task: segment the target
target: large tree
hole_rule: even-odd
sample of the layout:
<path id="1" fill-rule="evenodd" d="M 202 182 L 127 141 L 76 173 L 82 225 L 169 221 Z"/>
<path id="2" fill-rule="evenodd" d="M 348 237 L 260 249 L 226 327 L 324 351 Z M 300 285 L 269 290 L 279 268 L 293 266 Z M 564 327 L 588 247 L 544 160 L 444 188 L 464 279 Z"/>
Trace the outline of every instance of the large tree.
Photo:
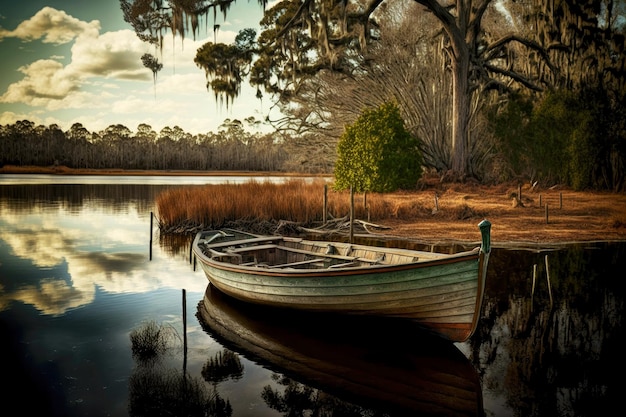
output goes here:
<path id="1" fill-rule="evenodd" d="M 256 59 L 251 72 L 251 81 L 276 96 L 283 105 L 288 106 L 305 81 L 324 71 L 351 75 L 362 69 L 363 52 L 380 38 L 379 20 L 389 6 L 405 0 L 285 0 L 266 11 L 261 23 L 263 31 L 258 40 Z M 452 97 L 450 155 L 450 169 L 460 177 L 467 175 L 473 142 L 469 129 L 472 95 L 481 89 L 496 86 L 501 88 L 504 76 L 531 87 L 537 88 L 532 81 L 511 70 L 508 64 L 510 60 L 509 45 L 514 44 L 536 49 L 540 56 L 545 56 L 537 44 L 510 34 L 493 40 L 483 32 L 483 18 L 493 0 L 413 0 L 436 18 L 443 37 L 442 46 L 448 57 L 452 83 Z M 225 13 L 235 0 L 120 0 L 125 17 L 142 39 L 160 46 L 165 32 L 183 36 L 187 32 L 196 34 L 199 26 L 198 19 L 203 16 L 208 19 L 219 11 Z M 229 83 L 211 82 L 215 87 L 228 86 L 222 93 L 231 95 L 238 90 L 233 87 L 232 81 L 240 82 L 238 74 L 241 70 L 233 66 L 233 72 L 228 74 L 214 72 L 213 76 L 220 76 Z M 244 65 L 250 65 L 248 61 L 240 61 Z M 267 0 L 260 0 L 264 7 Z"/>

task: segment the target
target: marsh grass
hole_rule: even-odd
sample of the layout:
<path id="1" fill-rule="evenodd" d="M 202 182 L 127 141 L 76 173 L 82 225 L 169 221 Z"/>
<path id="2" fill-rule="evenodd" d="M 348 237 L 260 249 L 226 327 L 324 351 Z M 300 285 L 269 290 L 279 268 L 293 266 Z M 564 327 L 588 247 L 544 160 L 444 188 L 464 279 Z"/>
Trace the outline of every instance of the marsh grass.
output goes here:
<path id="1" fill-rule="evenodd" d="M 159 225 L 162 231 L 169 232 L 178 230 L 189 231 L 205 228 L 220 228 L 234 221 L 266 222 L 271 221 L 286 221 L 309 225 L 323 220 L 324 194 L 325 180 L 306 181 L 301 179 L 293 179 L 282 183 L 252 181 L 236 184 L 216 184 L 184 187 L 167 190 L 158 196 L 156 202 Z M 421 215 L 425 210 L 420 204 L 396 198 L 392 195 L 372 193 L 365 196 L 359 194 L 354 196 L 356 218 L 373 221 L 396 217 L 400 214 L 405 218 Z M 329 184 L 327 190 L 327 218 L 340 218 L 350 215 L 350 191 L 334 191 Z"/>
<path id="2" fill-rule="evenodd" d="M 176 344 L 179 337 L 175 329 L 168 325 L 159 324 L 154 321 L 149 321 L 132 330 L 130 334 L 131 346 L 133 356 L 140 362 L 145 362 L 156 359 L 165 353 Z"/>

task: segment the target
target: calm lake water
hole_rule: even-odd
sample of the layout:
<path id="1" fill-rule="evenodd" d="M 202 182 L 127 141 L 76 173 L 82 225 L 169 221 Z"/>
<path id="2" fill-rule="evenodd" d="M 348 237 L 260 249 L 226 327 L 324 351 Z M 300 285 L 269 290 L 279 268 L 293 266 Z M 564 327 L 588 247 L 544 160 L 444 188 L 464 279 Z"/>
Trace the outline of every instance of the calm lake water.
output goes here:
<path id="1" fill-rule="evenodd" d="M 626 267 L 626 243 L 590 243 L 557 248 L 548 246 L 519 249 L 494 248 L 490 261 L 486 293 L 479 330 L 468 342 L 456 344 L 433 341 L 409 326 L 392 326 L 369 320 L 349 321 L 271 313 L 241 306 L 211 290 L 204 275 L 190 263 L 189 240 L 160 237 L 157 228 L 149 229 L 156 194 L 184 183 L 225 182 L 223 178 L 120 177 L 112 180 L 96 177 L 0 176 L 0 336 L 6 388 L 0 391 L 5 410 L 14 410 L 15 415 L 78 416 L 208 415 L 215 416 L 378 416 L 389 415 L 583 416 L 614 414 L 626 389 L 621 370 L 626 369 L 624 357 L 624 271 Z M 157 361 L 141 361 L 131 350 L 130 332 L 145 329 L 148 323 L 158 323 L 170 337 L 169 349 Z M 198 411 L 193 393 L 205 401 Z M 412 247 L 410 242 L 385 243 Z M 236 177 L 231 182 L 249 179 Z"/>

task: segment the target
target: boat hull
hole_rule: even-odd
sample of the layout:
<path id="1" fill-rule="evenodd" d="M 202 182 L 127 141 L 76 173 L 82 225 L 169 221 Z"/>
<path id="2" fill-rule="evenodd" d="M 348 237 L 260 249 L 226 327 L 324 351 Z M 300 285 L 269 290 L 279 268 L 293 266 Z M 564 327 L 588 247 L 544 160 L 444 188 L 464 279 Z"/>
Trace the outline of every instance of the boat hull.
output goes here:
<path id="1" fill-rule="evenodd" d="M 392 317 L 411 320 L 447 339 L 457 342 L 467 340 L 475 330 L 480 311 L 485 283 L 485 276 L 488 254 L 479 248 L 475 250 L 452 255 L 443 255 L 426 260 L 419 260 L 425 253 L 404 251 L 415 255 L 416 261 L 397 264 L 387 264 L 342 268 L 264 268 L 242 265 L 223 258 L 208 256 L 199 243 L 201 239 L 199 233 L 194 244 L 194 252 L 209 282 L 225 294 L 245 302 L 268 306 L 324 313 L 341 313 L 355 315 Z"/>

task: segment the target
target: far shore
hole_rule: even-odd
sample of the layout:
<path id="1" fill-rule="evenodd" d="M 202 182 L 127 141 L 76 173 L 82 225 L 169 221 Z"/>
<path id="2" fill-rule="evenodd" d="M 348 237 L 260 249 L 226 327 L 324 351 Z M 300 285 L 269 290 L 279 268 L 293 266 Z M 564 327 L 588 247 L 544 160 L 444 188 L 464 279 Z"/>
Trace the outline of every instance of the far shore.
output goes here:
<path id="1" fill-rule="evenodd" d="M 115 169 L 86 169 L 82 168 L 76 169 L 63 166 L 51 166 L 47 167 L 33 166 L 24 166 L 6 165 L 0 168 L 0 175 L 5 174 L 33 174 L 56 175 L 104 175 L 145 176 L 278 176 L 301 177 L 329 177 L 333 175 L 329 174 L 292 173 L 273 171 L 214 171 L 192 170 L 137 170 Z"/>

